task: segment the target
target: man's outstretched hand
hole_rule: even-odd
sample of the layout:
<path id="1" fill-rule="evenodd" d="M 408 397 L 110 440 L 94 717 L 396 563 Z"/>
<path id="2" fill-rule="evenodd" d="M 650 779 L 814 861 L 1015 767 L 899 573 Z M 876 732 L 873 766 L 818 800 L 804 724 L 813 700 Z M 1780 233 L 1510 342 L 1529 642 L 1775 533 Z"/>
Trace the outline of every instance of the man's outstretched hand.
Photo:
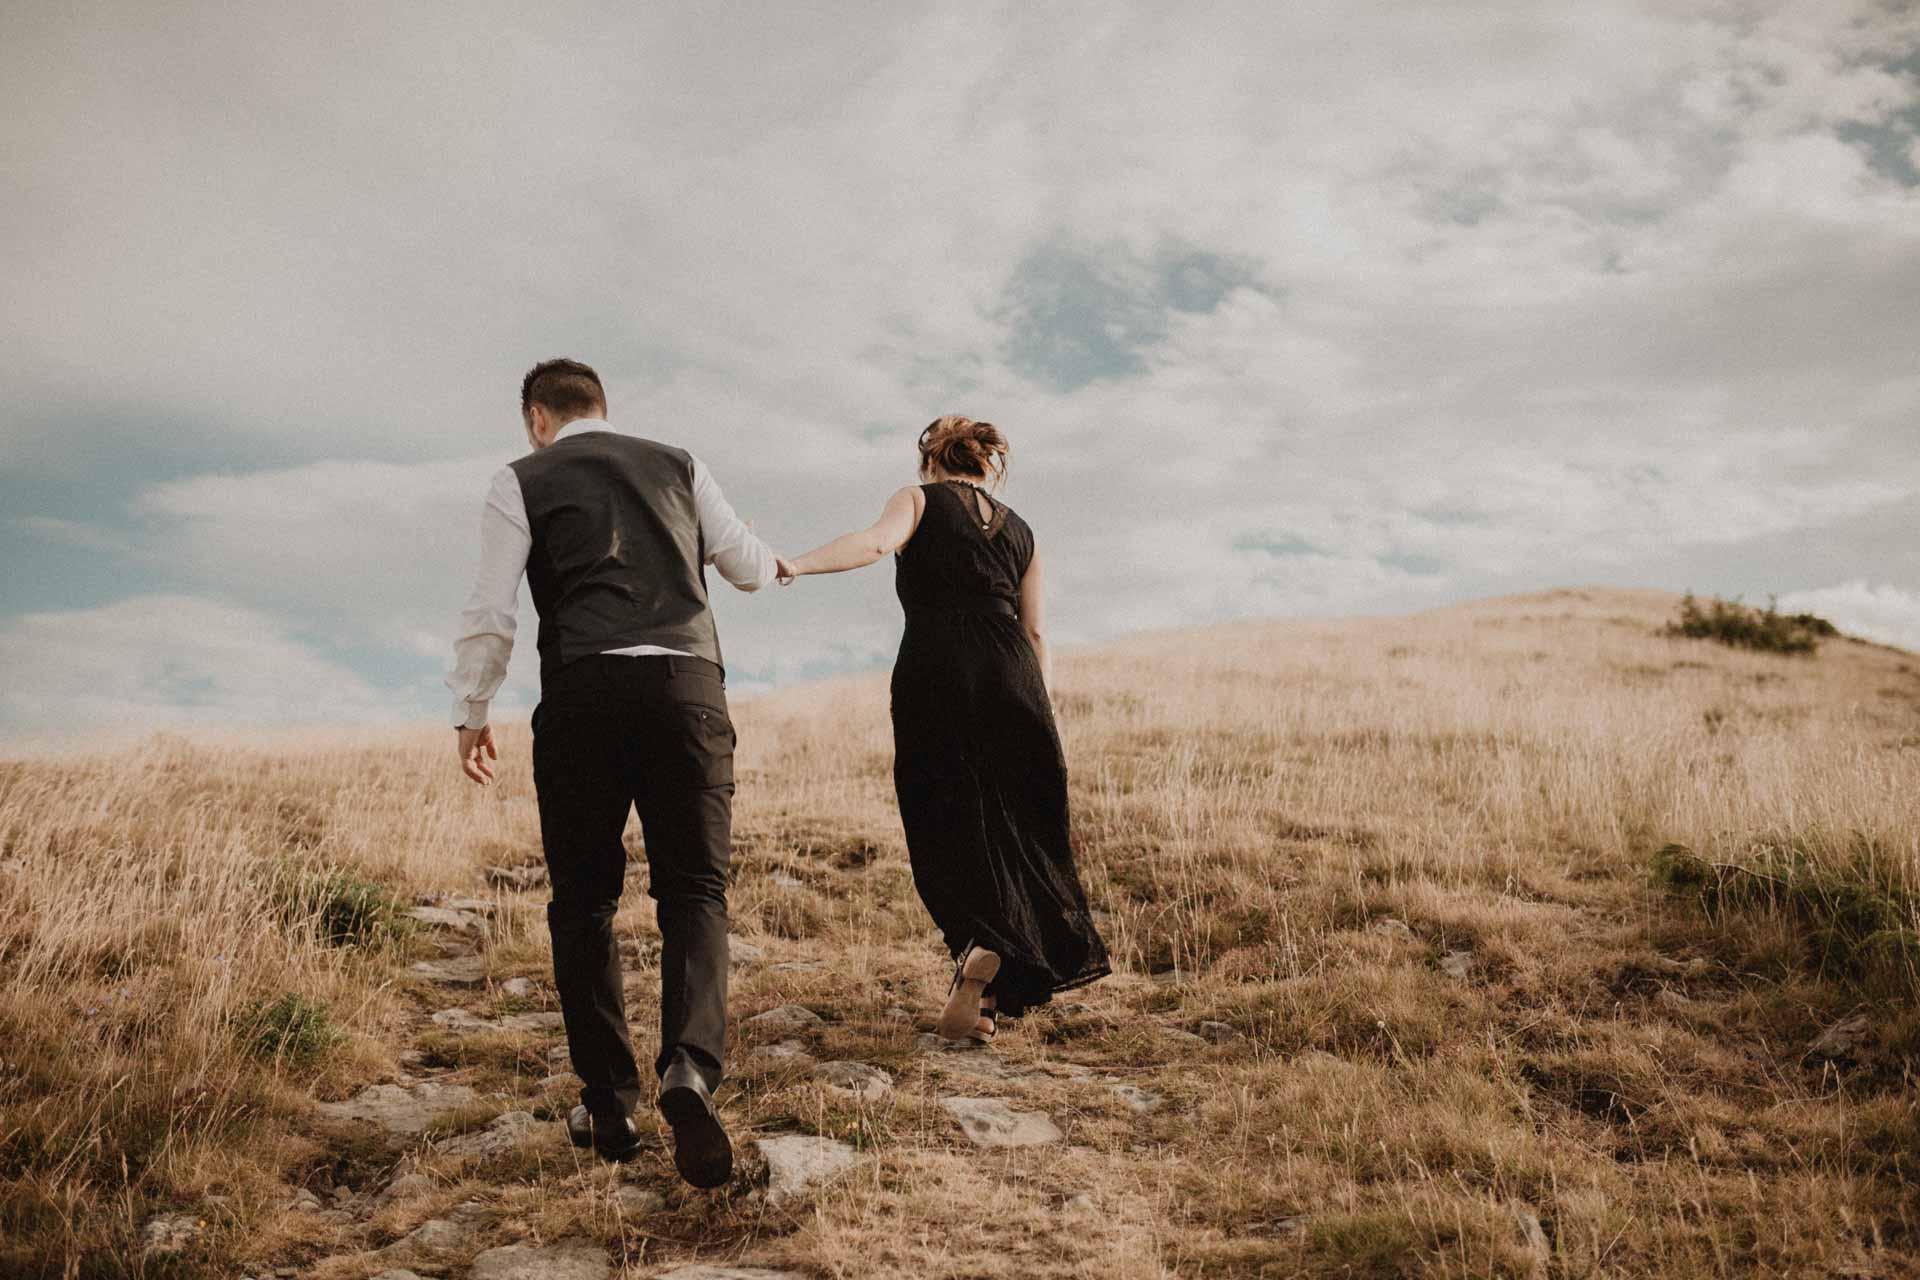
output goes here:
<path id="1" fill-rule="evenodd" d="M 776 580 L 780 586 L 790 586 L 799 574 L 797 568 L 792 561 L 784 557 L 776 556 Z"/>
<path id="2" fill-rule="evenodd" d="M 498 760 L 498 755 L 490 723 L 475 729 L 458 727 L 458 748 L 463 770 L 470 779 L 482 785 L 492 785 L 495 775 L 489 760 Z"/>

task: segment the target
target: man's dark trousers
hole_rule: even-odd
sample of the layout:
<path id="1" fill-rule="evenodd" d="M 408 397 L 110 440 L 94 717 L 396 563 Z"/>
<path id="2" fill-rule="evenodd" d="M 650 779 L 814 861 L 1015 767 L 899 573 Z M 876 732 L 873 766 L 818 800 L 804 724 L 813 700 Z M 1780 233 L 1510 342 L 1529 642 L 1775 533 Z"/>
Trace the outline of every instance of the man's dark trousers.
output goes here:
<path id="1" fill-rule="evenodd" d="M 566 663 L 546 677 L 533 717 L 532 759 L 542 837 L 553 891 L 547 911 L 558 989 L 574 1071 L 583 1079 L 582 1100 L 597 1117 L 632 1114 L 644 1096 L 625 1016 L 620 959 L 612 928 L 627 863 L 622 837 L 630 806 L 639 812 L 661 939 L 661 1047 L 654 1064 L 657 1076 L 683 1051 L 714 1090 L 722 1079 L 729 960 L 725 892 L 728 873 L 735 734 L 727 709 L 723 673 L 716 664 L 696 656 L 595 654 Z"/>

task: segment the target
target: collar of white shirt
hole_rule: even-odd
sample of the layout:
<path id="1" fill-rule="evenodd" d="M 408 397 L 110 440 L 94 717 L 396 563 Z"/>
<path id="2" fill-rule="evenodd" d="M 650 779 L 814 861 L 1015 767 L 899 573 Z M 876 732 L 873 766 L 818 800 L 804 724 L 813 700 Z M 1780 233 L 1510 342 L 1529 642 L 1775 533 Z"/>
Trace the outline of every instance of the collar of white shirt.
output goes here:
<path id="1" fill-rule="evenodd" d="M 576 418 L 562 425 L 555 433 L 554 439 L 557 440 L 569 431 L 577 429 L 583 431 L 599 430 L 618 431 L 608 420 L 599 418 Z"/>

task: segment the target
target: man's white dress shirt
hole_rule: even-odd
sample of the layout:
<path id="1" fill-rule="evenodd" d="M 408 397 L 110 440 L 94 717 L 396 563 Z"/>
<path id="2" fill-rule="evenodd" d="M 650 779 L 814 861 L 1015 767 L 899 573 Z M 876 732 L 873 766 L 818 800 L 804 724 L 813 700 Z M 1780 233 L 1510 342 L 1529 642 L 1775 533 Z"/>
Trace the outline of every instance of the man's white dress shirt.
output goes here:
<path id="1" fill-rule="evenodd" d="M 506 676 L 517 622 L 517 591 L 529 556 L 531 535 L 518 478 L 512 466 L 503 465 L 493 476 L 481 513 L 481 558 L 476 580 L 461 615 L 461 632 L 454 645 L 454 664 L 444 681 L 454 695 L 453 715 L 456 726 L 478 728 L 487 723 L 489 702 Z M 734 586 L 745 591 L 755 591 L 775 578 L 776 562 L 771 550 L 738 518 L 699 457 L 692 457 L 693 493 L 707 560 Z M 554 439 L 570 431 L 604 430 L 632 434 L 601 419 L 576 419 L 561 426 Z M 692 656 L 684 651 L 648 644 L 603 651 L 620 655 L 673 654 Z"/>

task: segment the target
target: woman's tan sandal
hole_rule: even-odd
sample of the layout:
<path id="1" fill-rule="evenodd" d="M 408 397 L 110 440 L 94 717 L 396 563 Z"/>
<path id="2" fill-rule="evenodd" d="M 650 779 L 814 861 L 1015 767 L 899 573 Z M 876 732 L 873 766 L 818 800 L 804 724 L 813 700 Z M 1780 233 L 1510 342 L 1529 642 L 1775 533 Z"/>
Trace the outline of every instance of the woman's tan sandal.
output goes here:
<path id="1" fill-rule="evenodd" d="M 984 988 L 998 972 L 1001 958 L 995 953 L 976 946 L 970 946 L 959 959 L 949 997 L 936 1026 L 937 1033 L 946 1039 L 955 1040 L 971 1036 L 979 1021 Z"/>

